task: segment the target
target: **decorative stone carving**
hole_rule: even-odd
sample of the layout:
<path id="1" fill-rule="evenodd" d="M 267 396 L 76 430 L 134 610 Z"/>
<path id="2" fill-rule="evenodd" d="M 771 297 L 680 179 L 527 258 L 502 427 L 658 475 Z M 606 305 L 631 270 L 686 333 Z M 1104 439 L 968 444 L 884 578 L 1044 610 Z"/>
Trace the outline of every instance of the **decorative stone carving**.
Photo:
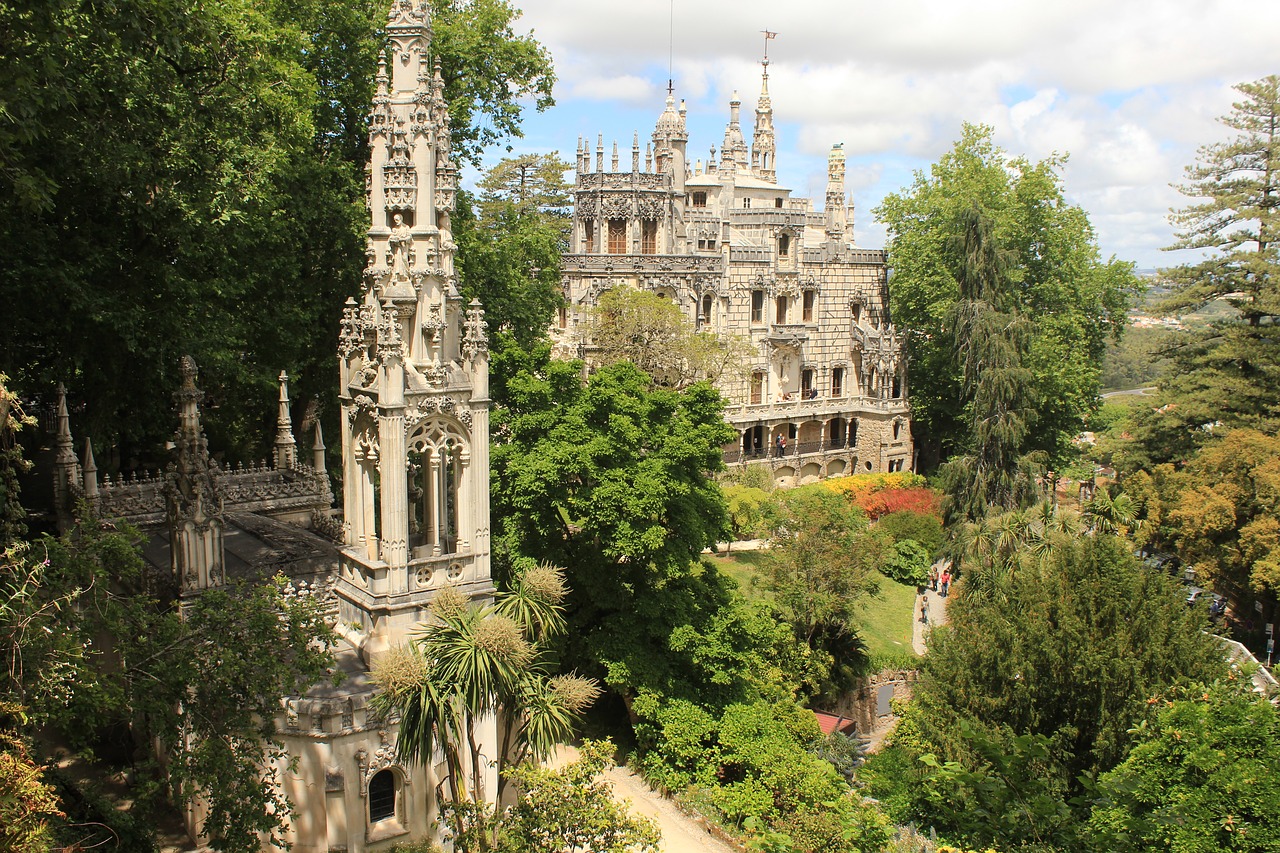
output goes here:
<path id="1" fill-rule="evenodd" d="M 633 200 L 630 195 L 614 194 L 608 194 L 601 197 L 601 207 L 603 217 L 612 219 L 619 218 L 630 218 L 633 213 Z"/>
<path id="2" fill-rule="evenodd" d="M 410 147 L 406 139 L 404 129 L 395 132 L 391 156 L 383 168 L 384 194 L 385 206 L 388 211 L 412 211 L 416 208 L 418 177 L 410 156 Z"/>

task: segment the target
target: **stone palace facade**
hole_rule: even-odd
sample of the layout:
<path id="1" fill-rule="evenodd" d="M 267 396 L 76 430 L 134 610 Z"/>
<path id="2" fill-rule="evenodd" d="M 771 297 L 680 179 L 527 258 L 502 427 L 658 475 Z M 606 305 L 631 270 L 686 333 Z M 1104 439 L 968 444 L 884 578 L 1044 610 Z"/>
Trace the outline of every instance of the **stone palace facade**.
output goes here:
<path id="1" fill-rule="evenodd" d="M 640 288 L 672 299 L 697 328 L 749 340 L 755 355 L 745 374 L 719 382 L 728 403 L 725 418 L 738 429 L 739 439 L 723 450 L 729 465 L 766 465 L 778 485 L 791 485 L 843 474 L 911 470 L 913 458 L 903 339 L 889 319 L 887 270 L 884 250 L 855 248 L 844 185 L 845 159 L 840 144 L 830 150 L 824 210 L 815 212 L 812 199 L 796 198 L 777 181 L 773 119 L 766 58 L 750 147 L 740 126 L 740 102 L 735 93 L 718 160 L 715 147 L 705 165 L 687 160 L 686 108 L 670 92 L 642 158 L 638 135 L 634 136 L 627 169 L 620 168 L 617 142 L 607 154 L 599 136 L 593 153 L 589 142 L 578 141 L 571 250 L 562 257 L 563 294 L 568 304 L 552 330 L 561 355 L 591 354 L 589 312 L 603 292 L 616 287 Z"/>

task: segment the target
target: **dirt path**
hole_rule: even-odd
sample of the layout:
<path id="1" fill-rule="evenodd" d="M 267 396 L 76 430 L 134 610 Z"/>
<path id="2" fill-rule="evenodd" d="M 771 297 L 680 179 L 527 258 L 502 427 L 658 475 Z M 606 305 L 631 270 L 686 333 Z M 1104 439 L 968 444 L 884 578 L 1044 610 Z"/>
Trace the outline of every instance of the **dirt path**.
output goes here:
<path id="1" fill-rule="evenodd" d="M 616 767 L 606 773 L 606 777 L 612 785 L 615 799 L 620 802 L 629 803 L 634 813 L 650 818 L 658 824 L 662 837 L 659 849 L 665 853 L 740 853 L 736 849 L 713 837 L 703 828 L 687 816 L 673 803 L 648 787 L 635 773 L 624 767 Z M 570 746 L 562 746 L 553 763 L 560 764 L 575 760 L 578 751 Z"/>

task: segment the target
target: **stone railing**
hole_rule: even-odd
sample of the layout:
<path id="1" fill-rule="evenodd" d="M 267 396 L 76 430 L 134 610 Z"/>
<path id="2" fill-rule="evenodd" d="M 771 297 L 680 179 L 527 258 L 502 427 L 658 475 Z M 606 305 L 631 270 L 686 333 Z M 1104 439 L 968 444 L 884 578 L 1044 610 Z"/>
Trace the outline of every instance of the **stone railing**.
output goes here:
<path id="1" fill-rule="evenodd" d="M 100 518 L 119 519 L 135 525 L 157 523 L 165 519 L 165 494 L 166 476 L 159 471 L 137 474 L 119 475 L 115 477 L 105 476 L 98 482 L 98 496 L 94 507 Z"/>
<path id="2" fill-rule="evenodd" d="M 769 459 L 797 459 L 802 457 L 819 456 L 832 453 L 845 454 L 856 451 L 856 447 L 843 438 L 788 442 L 786 449 L 780 449 L 775 445 L 768 448 L 763 447 L 746 450 L 736 448 L 723 451 L 723 458 L 726 465 Z"/>
<path id="3" fill-rule="evenodd" d="M 215 480 L 224 511 L 273 513 L 329 508 L 333 500 L 327 475 L 301 464 L 288 469 L 273 469 L 264 461 L 215 471 Z M 158 472 L 144 472 L 138 475 L 106 476 L 99 483 L 95 509 L 101 518 L 122 520 L 130 524 L 145 525 L 160 523 L 166 519 L 165 487 L 171 475 Z"/>
<path id="4" fill-rule="evenodd" d="M 288 469 L 274 469 L 259 467 L 249 470 L 236 470 L 221 473 L 217 481 L 226 511 L 275 512 L 308 508 L 318 506 L 327 508 L 333 503 L 327 475 L 300 464 Z"/>
<path id="5" fill-rule="evenodd" d="M 565 254 L 561 258 L 562 273 L 650 273 L 656 270 L 664 272 L 720 274 L 724 266 L 721 255 L 709 255 L 613 254 Z"/>
<path id="6" fill-rule="evenodd" d="M 636 172 L 610 172 L 578 173 L 575 189 L 579 191 L 597 189 L 624 190 L 634 188 L 656 190 L 665 189 L 664 173 Z"/>
<path id="7" fill-rule="evenodd" d="M 789 210 L 781 208 L 734 208 L 729 213 L 729 217 L 736 225 L 781 226 L 788 226 L 799 230 L 804 227 L 806 215 L 804 210 Z"/>

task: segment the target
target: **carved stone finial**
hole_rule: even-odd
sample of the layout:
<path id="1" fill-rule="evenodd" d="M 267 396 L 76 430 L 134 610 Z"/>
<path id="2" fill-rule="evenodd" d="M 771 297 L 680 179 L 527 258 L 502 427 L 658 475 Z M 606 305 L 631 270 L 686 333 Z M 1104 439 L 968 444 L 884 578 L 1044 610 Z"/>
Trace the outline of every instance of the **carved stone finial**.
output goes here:
<path id="1" fill-rule="evenodd" d="M 314 427 L 314 440 L 312 449 L 313 453 L 313 468 L 320 473 L 324 473 L 326 469 L 325 462 L 325 452 L 326 448 L 323 440 L 321 424 L 317 416 Z"/>
<path id="2" fill-rule="evenodd" d="M 84 483 L 84 491 L 86 498 L 92 501 L 98 496 L 98 482 L 97 475 L 98 471 L 93 453 L 91 439 L 86 438 L 84 454 L 82 464 Z"/>
<path id="3" fill-rule="evenodd" d="M 277 427 L 277 435 L 274 448 L 274 465 L 277 470 L 285 470 L 295 466 L 297 460 L 295 439 L 293 433 L 288 392 L 288 383 L 289 377 L 286 372 L 282 370 L 279 375 L 279 405 Z"/>

